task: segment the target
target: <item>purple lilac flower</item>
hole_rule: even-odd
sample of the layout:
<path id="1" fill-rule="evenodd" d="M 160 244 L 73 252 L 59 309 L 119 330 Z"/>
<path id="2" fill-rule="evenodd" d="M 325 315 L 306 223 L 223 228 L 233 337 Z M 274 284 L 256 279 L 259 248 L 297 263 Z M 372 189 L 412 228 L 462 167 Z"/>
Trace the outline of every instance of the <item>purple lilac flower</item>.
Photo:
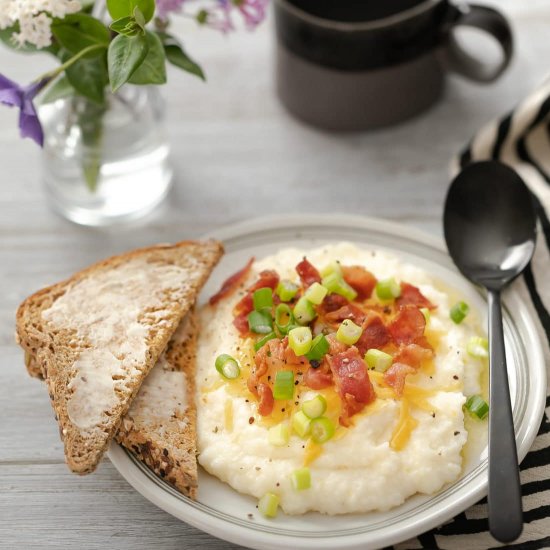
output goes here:
<path id="1" fill-rule="evenodd" d="M 35 141 L 38 145 L 42 146 L 44 139 L 43 131 L 33 101 L 35 97 L 49 81 L 49 79 L 44 79 L 40 81 L 32 83 L 26 86 L 21 86 L 0 74 L 0 102 L 11 107 L 16 107 L 20 109 L 19 122 L 20 135 L 24 138 L 28 137 Z"/>
<path id="2" fill-rule="evenodd" d="M 269 0 L 232 0 L 237 9 L 241 12 L 246 24 L 250 28 L 254 28 L 264 20 Z"/>
<path id="3" fill-rule="evenodd" d="M 180 12 L 185 0 L 156 0 L 156 15 L 159 19 L 163 20 L 167 19 L 170 13 L 175 13 Z"/>

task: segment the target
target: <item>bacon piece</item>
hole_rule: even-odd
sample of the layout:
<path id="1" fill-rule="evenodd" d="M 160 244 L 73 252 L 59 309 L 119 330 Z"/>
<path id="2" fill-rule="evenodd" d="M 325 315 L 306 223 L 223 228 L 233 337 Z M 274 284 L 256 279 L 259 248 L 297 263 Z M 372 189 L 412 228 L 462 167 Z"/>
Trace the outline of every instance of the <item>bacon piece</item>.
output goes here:
<path id="1" fill-rule="evenodd" d="M 391 341 L 391 336 L 381 317 L 374 312 L 370 312 L 362 325 L 363 331 L 357 343 L 355 344 L 361 354 L 363 355 L 371 348 L 381 349 Z"/>
<path id="2" fill-rule="evenodd" d="M 314 390 L 318 390 L 332 386 L 333 382 L 333 376 L 328 361 L 325 356 L 318 368 L 309 367 L 304 376 L 303 383 L 310 388 Z"/>
<path id="3" fill-rule="evenodd" d="M 394 341 L 398 344 L 405 344 L 414 343 L 417 339 L 422 337 L 425 329 L 426 322 L 424 316 L 416 306 L 408 305 L 404 305 L 399 311 L 397 315 L 387 327 Z"/>
<path id="4" fill-rule="evenodd" d="M 280 278 L 277 272 L 273 270 L 265 270 L 259 273 L 259 279 L 247 290 L 251 293 L 258 289 L 267 287 L 273 290 L 277 287 Z"/>
<path id="5" fill-rule="evenodd" d="M 315 282 L 321 283 L 321 277 L 317 269 L 304 257 L 302 261 L 297 264 L 296 268 L 295 268 L 304 287 L 309 287 Z"/>
<path id="6" fill-rule="evenodd" d="M 406 377 L 409 374 L 416 372 L 414 368 L 406 364 L 396 362 L 392 364 L 384 374 L 383 378 L 386 384 L 387 384 L 393 388 L 397 396 L 402 396 Z"/>
<path id="7" fill-rule="evenodd" d="M 401 282 L 401 296 L 395 301 L 398 308 L 408 305 L 413 305 L 419 308 L 425 308 L 434 309 L 437 307 L 426 298 L 417 287 L 405 282 Z"/>
<path id="8" fill-rule="evenodd" d="M 353 304 L 348 304 L 335 311 L 326 314 L 325 320 L 332 323 L 336 322 L 340 322 L 346 319 L 352 319 L 356 324 L 361 325 L 363 322 L 366 316 L 363 310 L 357 306 Z"/>
<path id="9" fill-rule="evenodd" d="M 357 349 L 352 346 L 344 352 L 329 357 L 328 359 L 336 387 L 342 401 L 342 414 L 339 420 L 342 425 L 349 426 L 349 418 L 363 409 L 366 405 L 374 400 L 376 396 L 364 362 Z"/>
<path id="10" fill-rule="evenodd" d="M 420 367 L 423 361 L 431 359 L 433 356 L 433 350 L 421 346 L 415 343 L 412 343 L 401 347 L 393 358 L 393 362 L 404 364 L 416 369 Z"/>
<path id="11" fill-rule="evenodd" d="M 325 313 L 329 313 L 337 310 L 349 303 L 347 299 L 340 295 L 332 293 L 334 294 L 328 294 L 324 299 L 322 303 L 322 308 Z"/>
<path id="12" fill-rule="evenodd" d="M 251 292 L 247 292 L 239 302 L 234 306 L 233 313 L 237 315 L 242 314 L 247 314 L 251 312 L 254 308 L 253 301 L 253 296 Z"/>
<path id="13" fill-rule="evenodd" d="M 363 267 L 361 266 L 342 266 L 342 270 L 344 279 L 358 294 L 358 299 L 365 299 L 370 298 L 373 290 L 376 285 L 377 281 L 374 275 Z"/>
<path id="14" fill-rule="evenodd" d="M 283 343 L 277 339 L 272 339 L 259 349 L 255 356 L 255 360 L 249 377 L 247 381 L 248 388 L 254 395 L 258 396 L 258 391 L 260 379 L 269 371 L 275 372 L 277 370 L 282 369 L 286 365 L 285 360 L 285 349 Z"/>
<path id="15" fill-rule="evenodd" d="M 247 276 L 251 268 L 254 261 L 254 257 L 251 257 L 247 264 L 243 268 L 232 275 L 223 282 L 220 289 L 217 293 L 210 297 L 209 301 L 210 305 L 214 305 L 223 298 L 231 293 L 236 290 L 236 289 Z"/>
<path id="16" fill-rule="evenodd" d="M 326 337 L 329 344 L 329 355 L 335 355 L 344 352 L 348 349 L 347 345 L 340 342 L 336 339 L 335 333 L 331 333 Z"/>
<path id="17" fill-rule="evenodd" d="M 261 416 L 266 416 L 270 415 L 273 409 L 274 403 L 274 399 L 272 391 L 269 385 L 264 383 L 260 383 L 257 389 L 259 397 L 258 411 Z"/>
<path id="18" fill-rule="evenodd" d="M 249 332 L 248 315 L 247 313 L 243 313 L 236 316 L 233 321 L 233 325 L 236 327 L 242 337 Z"/>

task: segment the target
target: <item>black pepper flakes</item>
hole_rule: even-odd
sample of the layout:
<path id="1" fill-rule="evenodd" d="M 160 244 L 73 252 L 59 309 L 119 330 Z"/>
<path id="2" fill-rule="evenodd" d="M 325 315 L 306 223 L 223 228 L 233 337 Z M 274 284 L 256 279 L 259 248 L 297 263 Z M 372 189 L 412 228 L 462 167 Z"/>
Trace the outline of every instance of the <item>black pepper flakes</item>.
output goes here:
<path id="1" fill-rule="evenodd" d="M 458 431 L 455 431 L 454 434 L 454 436 L 456 436 L 460 434 L 462 432 Z"/>
<path id="2" fill-rule="evenodd" d="M 453 375 L 453 379 L 455 380 L 459 380 L 459 379 L 458 375 Z"/>
<path id="3" fill-rule="evenodd" d="M 253 424 L 255 420 L 254 417 L 249 417 L 249 424 Z"/>
<path id="4" fill-rule="evenodd" d="M 254 515 L 252 513 L 248 513 L 247 515 L 248 519 L 252 520 L 254 519 Z"/>

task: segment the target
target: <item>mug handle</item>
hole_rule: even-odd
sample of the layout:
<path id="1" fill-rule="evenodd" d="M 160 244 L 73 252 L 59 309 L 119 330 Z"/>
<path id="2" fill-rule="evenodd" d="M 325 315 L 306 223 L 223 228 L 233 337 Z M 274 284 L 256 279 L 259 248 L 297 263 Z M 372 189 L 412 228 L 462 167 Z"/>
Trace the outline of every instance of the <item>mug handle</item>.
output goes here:
<path id="1" fill-rule="evenodd" d="M 457 17 L 451 23 L 448 29 L 446 43 L 444 47 L 444 60 L 447 68 L 474 81 L 483 82 L 491 82 L 497 79 L 508 66 L 511 60 L 513 51 L 513 38 L 512 31 L 507 19 L 498 11 L 489 7 L 472 4 L 462 4 L 458 9 Z M 496 39 L 502 48 L 503 58 L 498 64 L 491 64 L 480 61 L 463 49 L 451 30 L 460 26 L 467 26 L 477 28 L 484 31 Z"/>

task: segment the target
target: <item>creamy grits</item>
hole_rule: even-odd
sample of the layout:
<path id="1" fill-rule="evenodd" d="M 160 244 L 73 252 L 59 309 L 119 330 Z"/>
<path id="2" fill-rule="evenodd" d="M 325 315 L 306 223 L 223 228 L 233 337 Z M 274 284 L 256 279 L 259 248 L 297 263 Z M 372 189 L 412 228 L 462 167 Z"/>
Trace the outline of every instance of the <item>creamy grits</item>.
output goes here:
<path id="1" fill-rule="evenodd" d="M 383 511 L 399 505 L 416 493 L 433 494 L 460 476 L 462 465 L 462 451 L 468 436 L 464 422 L 463 407 L 468 396 L 483 393 L 480 383 L 485 360 L 472 357 L 466 352 L 469 339 L 481 335 L 477 313 L 471 310 L 464 322 L 455 325 L 448 314 L 455 301 L 428 273 L 385 252 L 361 249 L 351 243 L 340 243 L 311 250 L 285 249 L 272 256 L 256 261 L 237 290 L 214 304 L 202 308 L 197 368 L 198 445 L 199 461 L 203 468 L 239 492 L 260 498 L 267 493 L 275 494 L 283 511 L 289 514 L 300 514 L 310 511 L 332 514 Z M 275 270 L 281 278 L 300 283 L 295 267 L 304 257 L 321 271 L 336 260 L 343 266 L 363 266 L 379 280 L 394 277 L 397 281 L 414 285 L 433 306 L 424 330 L 425 346 L 433 350 L 433 357 L 407 376 L 402 394 L 388 384 L 384 373 L 367 370 L 376 397 L 342 425 L 342 406 L 338 392 L 331 387 L 314 390 L 298 381 L 309 365 L 296 367 L 296 390 L 291 401 L 275 401 L 270 415 L 259 415 L 257 396 L 250 392 L 246 382 L 254 366 L 253 338 L 242 336 L 234 325 L 234 307 L 263 270 Z M 331 439 L 319 445 L 309 437 L 299 437 L 292 429 L 293 418 L 304 403 L 320 393 L 328 404 L 326 415 L 334 424 L 335 432 Z M 214 366 L 219 354 L 229 354 L 239 362 L 241 370 L 239 380 L 224 380 Z M 291 426 L 289 441 L 280 447 L 269 443 L 269 429 L 280 424 Z M 312 483 L 306 490 L 296 490 L 291 481 L 292 473 L 303 467 L 309 468 Z M 375 296 L 369 302 L 377 306 Z"/>

